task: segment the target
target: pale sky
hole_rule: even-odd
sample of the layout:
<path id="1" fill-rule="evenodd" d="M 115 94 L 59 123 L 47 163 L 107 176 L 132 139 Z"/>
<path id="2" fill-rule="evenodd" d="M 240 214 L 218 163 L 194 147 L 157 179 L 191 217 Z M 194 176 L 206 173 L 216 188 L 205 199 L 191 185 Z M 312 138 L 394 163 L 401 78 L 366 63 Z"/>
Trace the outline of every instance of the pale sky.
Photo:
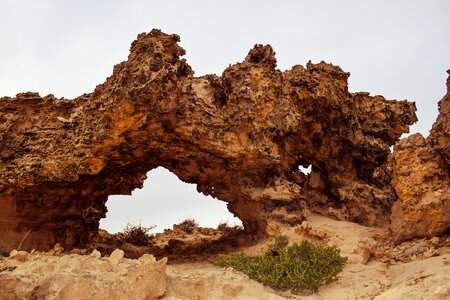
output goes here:
<path id="1" fill-rule="evenodd" d="M 0 0 L 0 96 L 14 96 L 17 92 L 31 91 L 68 98 L 72 98 L 91 91 L 111 74 L 114 65 L 126 59 L 130 45 L 139 33 L 158 28 L 167 33 L 178 33 L 181 38 L 181 45 L 187 52 L 185 57 L 198 76 L 210 73 L 220 74 L 229 64 L 242 61 L 254 43 L 271 44 L 277 54 L 278 66 L 281 70 L 290 69 L 292 65 L 324 61 L 338 65 L 345 71 L 350 72 L 349 84 L 350 92 L 366 91 L 374 95 L 380 94 L 389 99 L 406 99 L 416 102 L 419 121 L 410 130 L 427 135 L 437 115 L 437 103 L 446 92 L 446 70 L 450 68 L 450 0 L 361 1 L 246 1 L 242 0 L 212 1 L 183 1 L 55 0 Z M 158 232 L 188 217 L 196 218 L 203 226 L 215 226 L 220 221 L 229 220 L 234 223 L 223 202 L 198 194 L 194 186 L 183 183 L 167 170 L 160 168 L 150 172 L 142 190 L 135 191 L 132 196 L 113 196 L 108 201 L 109 214 L 100 226 L 112 232 L 120 231 L 128 220 L 148 225 L 156 224 Z"/>

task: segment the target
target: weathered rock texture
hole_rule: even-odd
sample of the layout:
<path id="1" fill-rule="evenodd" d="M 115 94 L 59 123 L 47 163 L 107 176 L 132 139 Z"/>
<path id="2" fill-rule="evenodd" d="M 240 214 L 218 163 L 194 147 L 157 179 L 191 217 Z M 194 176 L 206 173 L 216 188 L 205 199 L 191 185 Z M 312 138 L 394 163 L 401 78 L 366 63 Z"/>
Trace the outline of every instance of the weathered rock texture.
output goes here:
<path id="1" fill-rule="evenodd" d="M 262 233 L 271 214 L 281 208 L 301 219 L 302 201 L 313 207 L 334 207 L 342 210 L 348 219 L 370 225 L 388 222 L 391 204 L 397 198 L 386 176 L 380 176 L 380 166 L 387 158 L 389 149 L 416 119 L 414 104 L 404 101 L 388 101 L 380 96 L 373 97 L 366 93 L 348 93 L 347 79 L 349 75 L 336 66 L 324 63 L 296 66 L 285 72 L 276 69 L 276 60 L 271 46 L 256 45 L 242 62 L 228 67 L 221 76 L 209 75 L 195 78 L 189 65 L 180 57 L 185 51 L 177 44 L 179 37 L 154 30 L 148 34 L 141 34 L 131 47 L 128 60 L 115 66 L 113 74 L 91 94 L 85 94 L 73 100 L 57 99 L 51 95 L 41 98 L 37 93 L 25 93 L 0 99 L 0 242 L 2 247 L 15 248 L 26 234 L 22 247 L 45 249 L 58 242 L 66 248 L 84 245 L 97 231 L 100 218 L 105 217 L 107 196 L 115 194 L 130 194 L 133 189 L 141 187 L 148 171 L 159 166 L 167 168 L 185 182 L 196 183 L 199 192 L 227 201 L 229 210 L 241 219 L 247 232 Z M 299 165 L 312 165 L 312 174 L 307 177 L 298 170 Z"/>
<path id="2" fill-rule="evenodd" d="M 428 136 L 428 140 L 436 151 L 440 153 L 444 160 L 447 166 L 450 177 L 450 76 L 447 79 L 447 94 L 440 100 L 439 104 L 439 115 L 430 132 L 430 135 Z M 446 72 L 450 75 L 450 69 Z"/>
<path id="3" fill-rule="evenodd" d="M 417 237 L 432 237 L 444 233 L 450 225 L 450 180 L 446 166 L 441 156 L 434 150 L 423 136 L 419 134 L 414 134 L 400 141 L 395 145 L 393 155 L 394 166 L 393 169 L 393 180 L 392 185 L 394 186 L 398 199 L 392 207 L 391 226 L 394 236 L 397 241 L 401 241 Z"/>
<path id="4" fill-rule="evenodd" d="M 450 226 L 450 76 L 447 80 L 447 93 L 439 103 L 439 115 L 427 139 L 418 133 L 403 139 L 396 144 L 392 156 L 392 184 L 399 199 L 392 205 L 391 229 L 395 239 L 399 242 L 413 238 L 432 237 L 446 232 Z"/>
<path id="5" fill-rule="evenodd" d="M 131 299 L 157 299 L 166 292 L 166 258 L 156 262 L 152 256 L 147 254 L 136 260 L 125 259 L 121 250 L 115 250 L 110 257 L 100 258 L 100 253 L 95 251 L 90 256 L 86 255 L 82 256 L 74 254 L 61 256 L 55 256 L 45 253 L 30 254 L 21 250 L 20 260 L 17 259 L 19 255 L 12 255 L 8 261 L 0 261 L 0 292 L 3 299 Z"/>
<path id="6" fill-rule="evenodd" d="M 138 258 L 146 253 L 150 253 L 157 258 L 168 258 L 171 263 L 190 262 L 199 260 L 204 261 L 220 253 L 227 253 L 247 243 L 248 239 L 247 235 L 243 234 L 243 227 L 234 226 L 232 227 L 223 225 L 216 229 L 197 227 L 187 227 L 174 224 L 173 229 L 165 229 L 163 233 L 157 233 L 150 238 L 145 244 L 137 243 L 131 239 L 127 239 L 126 234 L 120 232 L 115 234 L 111 234 L 104 230 L 99 229 L 99 234 L 91 240 L 84 250 L 92 250 L 96 249 L 103 255 L 109 255 L 113 251 L 117 249 L 123 250 L 126 258 Z"/>

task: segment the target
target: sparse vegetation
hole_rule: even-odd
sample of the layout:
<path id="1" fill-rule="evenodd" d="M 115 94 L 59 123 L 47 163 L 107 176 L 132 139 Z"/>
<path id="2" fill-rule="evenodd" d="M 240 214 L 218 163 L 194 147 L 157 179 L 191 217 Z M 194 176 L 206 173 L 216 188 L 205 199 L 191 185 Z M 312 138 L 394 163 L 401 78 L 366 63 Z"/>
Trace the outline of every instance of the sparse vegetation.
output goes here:
<path id="1" fill-rule="evenodd" d="M 188 218 L 178 224 L 178 225 L 180 228 L 180 229 L 189 234 L 193 232 L 194 230 L 195 229 L 199 227 L 199 226 L 198 222 L 194 219 L 190 218 Z"/>
<path id="2" fill-rule="evenodd" d="M 221 231 L 227 231 L 230 227 L 228 223 L 226 222 L 221 222 L 220 224 L 219 222 L 217 229 Z"/>
<path id="3" fill-rule="evenodd" d="M 233 234 L 238 232 L 242 230 L 243 228 L 240 226 L 235 226 L 237 225 L 231 226 L 226 222 L 222 222 L 218 225 L 217 229 L 223 233 L 221 234 L 228 235 Z"/>
<path id="4" fill-rule="evenodd" d="M 320 287 L 338 280 L 338 275 L 342 270 L 348 258 L 340 256 L 340 250 L 336 247 L 330 247 L 313 244 L 307 241 L 302 241 L 300 245 L 296 244 L 288 246 L 288 240 L 286 236 L 280 236 L 276 238 L 275 242 L 265 254 L 261 256 L 250 257 L 242 253 L 237 253 L 230 255 L 223 255 L 213 263 L 222 266 L 230 266 L 246 274 L 251 278 L 260 282 L 277 290 L 286 290 L 291 289 L 293 293 L 308 292 L 317 292 Z"/>
<path id="5" fill-rule="evenodd" d="M 123 231 L 125 241 L 135 245 L 142 246 L 144 246 L 148 244 L 153 235 L 149 234 L 150 230 L 156 227 L 155 225 L 149 226 L 151 227 L 143 227 L 140 221 L 139 224 L 135 224 L 131 222 L 129 222 L 125 227 Z"/>

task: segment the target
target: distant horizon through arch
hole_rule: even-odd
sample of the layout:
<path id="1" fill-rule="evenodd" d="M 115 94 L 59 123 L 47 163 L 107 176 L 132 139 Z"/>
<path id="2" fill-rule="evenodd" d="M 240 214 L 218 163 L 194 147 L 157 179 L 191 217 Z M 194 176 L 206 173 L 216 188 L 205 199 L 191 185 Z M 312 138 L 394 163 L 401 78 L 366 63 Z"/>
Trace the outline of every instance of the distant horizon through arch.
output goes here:
<path id="1" fill-rule="evenodd" d="M 242 226 L 242 222 L 231 214 L 226 207 L 226 202 L 199 193 L 196 188 L 196 184 L 191 184 L 183 182 L 174 174 L 168 170 L 162 167 L 158 167 L 149 171 L 143 185 L 143 189 L 135 189 L 131 195 L 110 195 L 106 204 L 108 210 L 106 217 L 101 219 L 99 228 L 107 231 L 110 233 L 122 232 L 127 223 L 140 224 L 145 227 L 156 226 L 151 233 L 162 232 L 166 229 L 172 229 L 173 224 L 177 224 L 188 218 L 195 219 L 201 227 L 209 227 L 216 228 L 219 223 L 227 222 L 231 226 L 235 225 Z"/>

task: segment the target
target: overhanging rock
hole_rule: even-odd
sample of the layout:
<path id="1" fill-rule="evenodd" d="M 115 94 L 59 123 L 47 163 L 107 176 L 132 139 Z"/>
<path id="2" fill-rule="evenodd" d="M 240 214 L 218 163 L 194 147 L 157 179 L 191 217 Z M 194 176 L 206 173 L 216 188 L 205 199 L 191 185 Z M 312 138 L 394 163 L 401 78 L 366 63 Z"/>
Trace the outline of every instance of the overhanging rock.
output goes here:
<path id="1" fill-rule="evenodd" d="M 298 65 L 285 72 L 276 69 L 275 53 L 270 46 L 255 45 L 243 62 L 228 67 L 221 76 L 211 75 L 196 77 L 182 56 L 185 52 L 177 43 L 180 37 L 153 30 L 147 34 L 142 34 L 132 43 L 128 60 L 115 66 L 112 75 L 92 93 L 83 95 L 73 100 L 57 99 L 51 95 L 42 98 L 36 93 L 21 93 L 14 98 L 0 97 L 0 247 L 14 248 L 23 240 L 22 249 L 48 249 L 57 242 L 66 248 L 81 247 L 97 232 L 99 221 L 106 213 L 105 204 L 109 195 L 130 194 L 133 189 L 141 187 L 148 171 L 159 166 L 167 168 L 185 182 L 196 183 L 198 191 L 227 202 L 229 210 L 241 219 L 248 232 L 263 234 L 268 218 L 281 207 L 301 220 L 303 203 L 319 208 L 333 206 L 344 212 L 348 219 L 370 225 L 387 222 L 395 193 L 380 168 L 389 154 L 389 148 L 416 120 L 414 104 L 406 101 L 388 101 L 380 96 L 373 97 L 366 93 L 349 93 L 347 83 L 349 74 L 328 63 Z M 299 165 L 312 165 L 312 174 L 307 177 L 298 170 Z"/>

